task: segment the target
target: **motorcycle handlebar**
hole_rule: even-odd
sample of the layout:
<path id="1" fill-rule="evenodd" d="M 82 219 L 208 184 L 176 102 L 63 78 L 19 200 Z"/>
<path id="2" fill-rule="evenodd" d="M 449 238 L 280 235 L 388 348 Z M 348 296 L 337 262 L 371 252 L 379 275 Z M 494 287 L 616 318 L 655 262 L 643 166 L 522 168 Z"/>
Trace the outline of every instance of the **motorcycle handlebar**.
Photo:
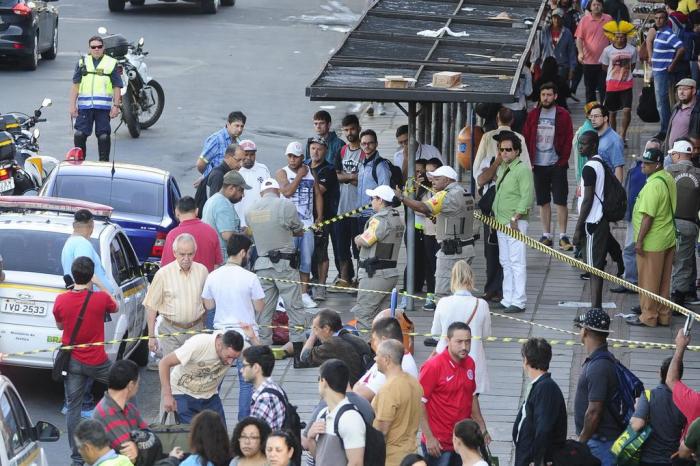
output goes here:
<path id="1" fill-rule="evenodd" d="M 48 120 L 45 118 L 38 118 L 40 119 L 36 119 L 35 122 L 45 122 Z"/>

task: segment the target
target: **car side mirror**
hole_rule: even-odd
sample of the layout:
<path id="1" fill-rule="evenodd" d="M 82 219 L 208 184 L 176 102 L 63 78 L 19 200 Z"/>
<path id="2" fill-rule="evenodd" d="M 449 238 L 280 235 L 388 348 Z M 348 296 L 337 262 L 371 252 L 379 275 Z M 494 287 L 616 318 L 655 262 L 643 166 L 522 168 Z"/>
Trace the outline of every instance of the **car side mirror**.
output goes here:
<path id="1" fill-rule="evenodd" d="M 55 442 L 59 440 L 60 436 L 60 432 L 58 428 L 52 424 L 45 421 L 38 421 L 34 428 L 36 433 L 36 437 L 38 441 L 43 442 Z"/>

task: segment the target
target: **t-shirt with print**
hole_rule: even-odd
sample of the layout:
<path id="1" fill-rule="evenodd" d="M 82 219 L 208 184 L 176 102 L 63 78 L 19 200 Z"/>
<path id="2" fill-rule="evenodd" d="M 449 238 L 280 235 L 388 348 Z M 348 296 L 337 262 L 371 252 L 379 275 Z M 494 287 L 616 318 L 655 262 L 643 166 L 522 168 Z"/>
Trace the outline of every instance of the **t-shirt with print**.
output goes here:
<path id="1" fill-rule="evenodd" d="M 582 171 L 581 186 L 581 196 L 578 197 L 578 211 L 580 212 L 583 201 L 583 195 L 586 186 L 593 187 L 594 191 L 593 201 L 591 209 L 586 219 L 586 223 L 598 223 L 603 215 L 602 206 L 602 202 L 604 198 L 604 191 L 605 171 L 602 159 L 596 155 L 593 159 L 588 161 L 584 166 Z"/>
<path id="2" fill-rule="evenodd" d="M 231 366 L 223 364 L 216 351 L 215 341 L 217 336 L 224 332 L 216 331 L 211 334 L 200 334 L 192 336 L 179 348 L 174 351 L 180 363 L 172 369 L 170 377 L 171 386 L 173 395 L 180 395 L 184 394 L 199 399 L 208 399 L 218 393 L 218 387 Z"/>
<path id="3" fill-rule="evenodd" d="M 314 193 L 314 178 L 309 168 L 309 170 L 300 183 L 290 199 L 295 206 L 299 215 L 300 219 L 305 227 L 312 226 L 314 219 L 313 205 Z M 289 183 L 293 182 L 298 175 L 288 167 L 282 167 Z"/>
<path id="4" fill-rule="evenodd" d="M 367 372 L 361 376 L 358 382 L 365 385 L 376 395 L 385 383 L 386 379 L 385 375 L 379 371 L 377 364 L 375 362 Z M 402 359 L 402 370 L 406 373 L 417 379 L 418 377 L 418 370 L 414 357 L 409 353 L 405 353 Z"/>
<path id="5" fill-rule="evenodd" d="M 606 78 L 606 92 L 615 92 L 632 89 L 633 83 L 632 67 L 636 64 L 637 58 L 636 48 L 628 43 L 626 46 L 620 49 L 611 44 L 605 48 L 600 58 L 600 63 L 608 66 Z"/>
<path id="6" fill-rule="evenodd" d="M 336 158 L 336 171 L 346 174 L 353 174 L 359 172 L 359 165 L 362 155 L 362 150 L 359 148 L 353 151 L 347 144 L 341 151 L 341 157 Z M 339 194 L 338 213 L 344 213 L 352 210 L 357 207 L 357 187 L 351 183 L 339 183 Z"/>
<path id="7" fill-rule="evenodd" d="M 542 108 L 540 113 L 537 131 L 535 161 L 534 165 L 539 166 L 551 166 L 555 165 L 558 159 L 554 146 L 556 108 L 557 107 L 553 106 L 547 109 Z"/>

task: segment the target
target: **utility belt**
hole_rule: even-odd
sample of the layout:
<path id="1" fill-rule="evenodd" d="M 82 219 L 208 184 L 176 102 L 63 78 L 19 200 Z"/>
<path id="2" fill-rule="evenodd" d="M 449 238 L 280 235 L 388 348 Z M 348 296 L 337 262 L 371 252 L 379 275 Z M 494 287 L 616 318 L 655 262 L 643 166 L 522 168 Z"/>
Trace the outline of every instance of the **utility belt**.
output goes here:
<path id="1" fill-rule="evenodd" d="M 385 260 L 381 259 L 374 257 L 376 258 L 370 258 L 363 261 L 359 261 L 359 268 L 364 268 L 369 278 L 372 278 L 375 274 L 376 271 L 386 269 L 396 268 L 397 264 L 397 261 Z"/>
<path id="2" fill-rule="evenodd" d="M 447 239 L 443 240 L 440 244 L 440 250 L 446 255 L 453 255 L 462 253 L 462 246 L 473 245 L 476 239 L 478 239 L 476 235 L 468 240 L 461 240 L 457 238 L 453 239 Z"/>
<path id="3" fill-rule="evenodd" d="M 277 264 L 281 260 L 288 260 L 290 267 L 294 269 L 298 269 L 300 264 L 300 254 L 298 250 L 292 253 L 284 253 L 277 250 L 270 250 L 266 256 L 259 256 L 262 257 L 267 257 L 273 264 Z"/>

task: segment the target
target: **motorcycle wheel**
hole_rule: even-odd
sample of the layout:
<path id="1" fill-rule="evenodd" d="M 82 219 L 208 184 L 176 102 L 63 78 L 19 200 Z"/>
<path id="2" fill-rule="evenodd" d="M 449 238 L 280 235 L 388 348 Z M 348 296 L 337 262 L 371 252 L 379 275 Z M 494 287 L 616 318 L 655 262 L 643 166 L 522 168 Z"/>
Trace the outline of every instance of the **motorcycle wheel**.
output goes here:
<path id="1" fill-rule="evenodd" d="M 141 129 L 145 129 L 150 127 L 158 121 L 164 109 L 164 92 L 161 85 L 156 80 L 151 80 L 146 85 L 151 87 L 155 93 L 155 104 L 149 110 L 153 109 L 150 117 L 146 119 L 142 119 L 148 114 L 143 111 L 143 106 L 141 106 L 142 111 L 139 114 L 139 124 Z"/>
<path id="2" fill-rule="evenodd" d="M 120 12 L 124 10 L 125 8 L 126 0 L 108 0 L 108 4 L 110 12 Z"/>
<path id="3" fill-rule="evenodd" d="M 132 94 L 131 89 L 128 89 L 124 96 L 121 107 L 122 119 L 127 126 L 129 132 L 132 138 L 138 138 L 140 135 L 140 127 L 137 116 L 137 112 L 138 110 Z"/>

